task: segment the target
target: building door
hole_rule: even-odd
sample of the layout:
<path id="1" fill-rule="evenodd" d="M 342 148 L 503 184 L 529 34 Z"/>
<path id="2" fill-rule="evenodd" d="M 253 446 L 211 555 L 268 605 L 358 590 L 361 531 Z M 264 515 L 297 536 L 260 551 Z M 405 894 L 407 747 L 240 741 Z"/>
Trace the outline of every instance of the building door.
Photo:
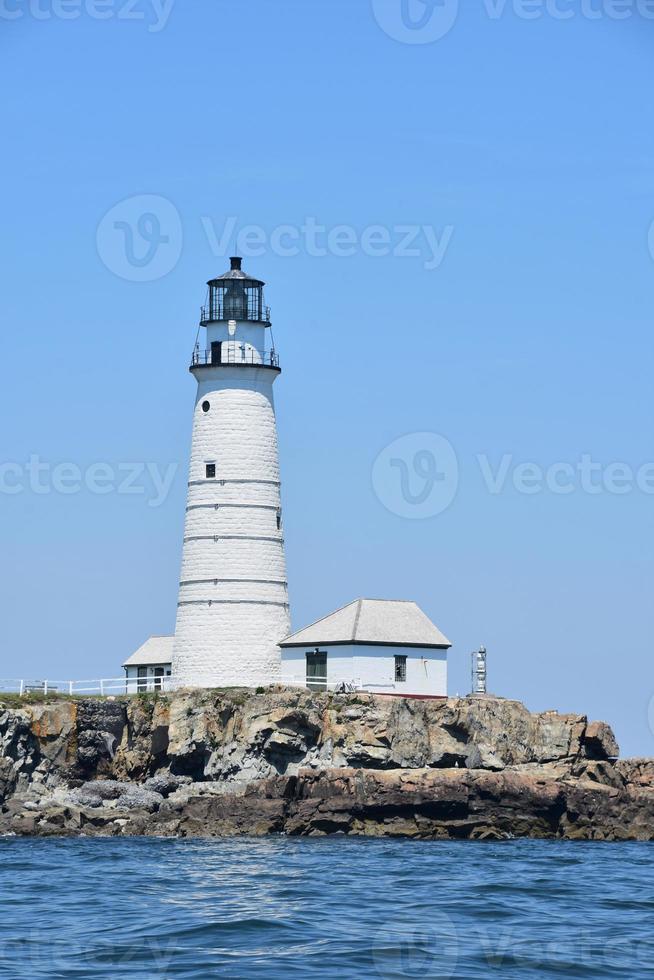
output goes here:
<path id="1" fill-rule="evenodd" d="M 323 691 L 327 690 L 327 652 L 315 651 L 316 652 L 306 653 L 306 684 L 309 689 L 315 691 Z"/>
<path id="2" fill-rule="evenodd" d="M 212 365 L 220 365 L 222 362 L 222 341 L 212 342 L 211 347 L 211 361 Z"/>
<path id="3" fill-rule="evenodd" d="M 154 667 L 154 691 L 161 691 L 163 687 L 164 668 L 160 667 Z"/>

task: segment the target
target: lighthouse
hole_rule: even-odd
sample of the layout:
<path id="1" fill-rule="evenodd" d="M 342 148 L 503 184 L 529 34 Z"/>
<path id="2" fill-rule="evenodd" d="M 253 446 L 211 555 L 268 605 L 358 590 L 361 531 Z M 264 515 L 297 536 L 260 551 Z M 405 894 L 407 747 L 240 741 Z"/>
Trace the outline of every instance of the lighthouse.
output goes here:
<path id="1" fill-rule="evenodd" d="M 291 631 L 284 547 L 277 437 L 273 385 L 280 373 L 279 360 L 271 339 L 271 316 L 264 299 L 264 283 L 244 273 L 241 258 L 233 257 L 229 272 L 209 281 L 206 304 L 201 310 L 200 326 L 207 342 L 195 345 L 190 370 L 197 381 L 182 562 L 172 668 L 174 681 L 178 686 L 207 687 L 268 685 L 280 677 L 280 642 Z"/>

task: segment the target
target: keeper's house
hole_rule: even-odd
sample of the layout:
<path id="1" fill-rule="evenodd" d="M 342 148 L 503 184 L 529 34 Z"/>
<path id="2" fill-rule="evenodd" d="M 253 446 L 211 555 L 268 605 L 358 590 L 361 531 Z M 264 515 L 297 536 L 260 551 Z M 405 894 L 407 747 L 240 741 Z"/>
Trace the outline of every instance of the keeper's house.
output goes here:
<path id="1" fill-rule="evenodd" d="M 313 690 L 337 689 L 341 684 L 370 693 L 419 697 L 447 698 L 447 658 L 451 643 L 430 620 L 415 602 L 359 599 L 311 625 L 289 636 L 280 643 L 282 659 L 282 683 L 308 687 Z"/>
<path id="2" fill-rule="evenodd" d="M 123 664 L 126 677 L 126 687 L 127 693 L 142 693 L 169 690 L 171 685 L 172 658 L 174 641 L 174 636 L 152 636 L 130 657 Z"/>

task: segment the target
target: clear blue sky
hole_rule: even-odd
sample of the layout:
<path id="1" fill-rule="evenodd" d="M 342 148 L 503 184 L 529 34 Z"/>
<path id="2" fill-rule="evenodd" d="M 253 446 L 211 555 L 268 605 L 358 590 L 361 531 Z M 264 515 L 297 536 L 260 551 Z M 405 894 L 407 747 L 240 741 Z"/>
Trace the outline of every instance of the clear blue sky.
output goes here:
<path id="1" fill-rule="evenodd" d="M 8 484 L 33 455 L 52 465 L 181 464 L 164 504 L 152 508 L 152 494 L 60 492 L 0 494 L 2 541 L 0 569 L 0 676 L 118 677 L 120 662 L 151 633 L 173 631 L 194 384 L 187 370 L 206 279 L 227 267 L 206 229 L 220 233 L 228 217 L 262 227 L 269 242 L 245 267 L 267 281 L 283 375 L 276 385 L 292 612 L 297 627 L 360 595 L 415 599 L 453 641 L 451 693 L 469 691 L 469 652 L 483 641 L 489 649 L 491 689 L 533 707 L 578 711 L 611 721 L 627 754 L 654 754 L 646 711 L 653 692 L 652 493 L 518 492 L 513 467 L 526 463 L 624 463 L 634 471 L 654 458 L 652 390 L 654 267 L 647 240 L 654 213 L 654 20 L 581 15 L 525 20 L 509 2 L 499 17 L 466 0 L 450 31 L 431 43 L 416 43 L 422 1 L 412 0 L 413 29 L 400 20 L 400 0 L 343 0 L 176 0 L 166 24 L 145 0 L 126 19 L 123 0 L 67 20 L 48 0 L 3 0 L 0 21 L 4 210 L 1 360 L 2 459 Z M 445 436 L 459 459 L 459 490 L 445 512 L 415 520 L 394 512 L 393 487 L 373 480 L 373 463 L 386 446 L 403 436 L 427 432 Z M 282 255 L 269 236 L 283 224 L 299 230 L 308 217 L 326 228 L 383 226 L 391 243 L 380 256 L 360 244 L 318 256 L 301 236 L 296 256 Z M 148 282 L 147 242 L 131 241 L 137 262 L 126 266 L 114 220 L 133 221 L 143 194 L 164 198 L 162 269 Z M 398 225 L 449 233 L 443 260 L 435 269 L 422 236 L 418 256 L 394 256 Z M 512 465 L 501 493 L 489 493 L 477 458 L 483 454 L 494 471 L 506 456 Z M 406 441 L 399 446 L 419 498 L 421 477 L 411 470 L 421 445 Z"/>

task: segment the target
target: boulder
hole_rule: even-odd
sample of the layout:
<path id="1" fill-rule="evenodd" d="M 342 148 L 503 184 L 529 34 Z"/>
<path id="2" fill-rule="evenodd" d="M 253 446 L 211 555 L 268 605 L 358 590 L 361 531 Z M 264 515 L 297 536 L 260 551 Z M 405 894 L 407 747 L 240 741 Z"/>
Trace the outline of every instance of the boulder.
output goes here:
<path id="1" fill-rule="evenodd" d="M 72 791 L 69 798 L 76 805 L 82 807 L 88 807 L 96 809 L 110 804 L 117 809 L 142 809 L 147 812 L 151 812 L 159 807 L 164 798 L 162 793 L 154 791 L 146 786 L 142 786 L 137 783 L 123 782 L 112 780 L 100 780 L 87 782 L 77 789 Z"/>
<path id="2" fill-rule="evenodd" d="M 37 738 L 39 756 L 56 766 L 72 765 L 75 761 L 75 736 L 77 725 L 77 703 L 68 701 L 58 701 L 51 704 L 40 704 L 29 707 L 31 733 Z"/>
<path id="3" fill-rule="evenodd" d="M 153 812 L 159 808 L 164 798 L 161 794 L 148 790 L 139 786 L 132 785 L 117 799 L 116 806 L 117 809 L 138 810 L 143 810 L 149 813 Z"/>
<path id="4" fill-rule="evenodd" d="M 178 776 L 168 772 L 162 772 L 148 779 L 144 784 L 145 789 L 158 794 L 166 798 L 184 786 L 193 784 L 190 777 Z"/>
<path id="5" fill-rule="evenodd" d="M 654 759 L 646 758 L 631 758 L 629 759 L 619 760 L 615 765 L 616 769 L 626 783 L 637 789 L 654 791 Z"/>
<path id="6" fill-rule="evenodd" d="M 6 797 L 10 796 L 13 792 L 15 788 L 17 776 L 12 760 L 7 757 L 0 757 L 0 804 L 4 801 Z"/>
<path id="7" fill-rule="evenodd" d="M 82 770 L 109 771 L 118 748 L 121 743 L 127 722 L 127 713 L 125 701 L 106 701 L 91 699 L 83 699 L 78 702 L 76 734 L 77 744 L 76 763 Z"/>
<path id="8" fill-rule="evenodd" d="M 619 758 L 620 751 L 612 729 L 606 723 L 597 721 L 588 723 L 583 736 L 583 753 L 587 758 L 595 760 L 607 760 Z"/>

